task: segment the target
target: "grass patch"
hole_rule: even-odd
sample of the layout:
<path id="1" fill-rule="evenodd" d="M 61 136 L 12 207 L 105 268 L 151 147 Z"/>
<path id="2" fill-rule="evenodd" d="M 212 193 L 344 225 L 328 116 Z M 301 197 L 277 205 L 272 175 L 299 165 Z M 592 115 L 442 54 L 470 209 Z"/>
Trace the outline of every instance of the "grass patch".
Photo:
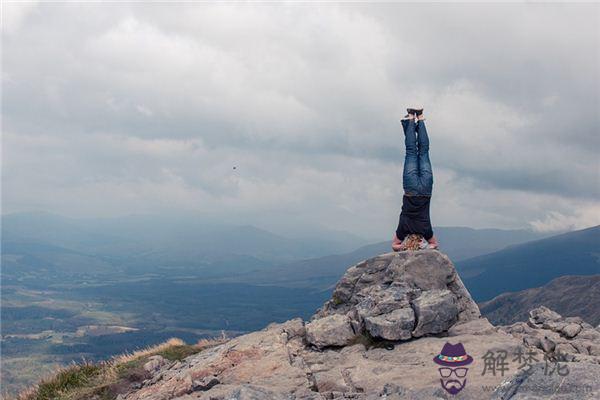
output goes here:
<path id="1" fill-rule="evenodd" d="M 178 361 L 198 352 L 198 347 L 194 345 L 177 345 L 175 346 L 171 346 L 157 353 L 157 355 L 160 355 L 166 359 L 172 361 Z"/>
<path id="2" fill-rule="evenodd" d="M 50 379 L 41 383 L 31 400 L 51 400 L 60 399 L 66 393 L 72 390 L 85 386 L 97 376 L 101 373 L 102 366 L 97 364 L 86 363 L 84 364 L 72 366 L 62 370 Z"/>
<path id="3" fill-rule="evenodd" d="M 343 302 L 337 295 L 335 292 L 332 296 L 332 303 L 337 306 L 338 305 L 342 304 Z"/>
<path id="4" fill-rule="evenodd" d="M 189 345 L 178 339 L 171 339 L 164 343 L 128 354 L 119 355 L 107 362 L 75 364 L 61 369 L 48 378 L 42 380 L 39 384 L 20 393 L 16 400 L 113 400 L 120 394 L 124 394 L 133 389 L 133 385 L 147 379 L 151 376 L 143 367 L 151 356 L 159 355 L 170 361 L 177 361 L 225 342 L 226 338 L 203 340 L 193 345 Z"/>

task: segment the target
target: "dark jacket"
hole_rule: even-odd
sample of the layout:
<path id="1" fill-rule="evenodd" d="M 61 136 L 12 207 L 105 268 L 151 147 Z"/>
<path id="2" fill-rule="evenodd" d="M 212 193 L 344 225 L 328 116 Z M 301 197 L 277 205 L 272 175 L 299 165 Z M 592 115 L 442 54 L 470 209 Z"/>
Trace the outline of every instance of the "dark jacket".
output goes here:
<path id="1" fill-rule="evenodd" d="M 427 240 L 434 236 L 430 220 L 430 196 L 409 196 L 403 195 L 403 203 L 396 234 L 399 240 L 403 240 L 409 234 L 420 234 Z"/>

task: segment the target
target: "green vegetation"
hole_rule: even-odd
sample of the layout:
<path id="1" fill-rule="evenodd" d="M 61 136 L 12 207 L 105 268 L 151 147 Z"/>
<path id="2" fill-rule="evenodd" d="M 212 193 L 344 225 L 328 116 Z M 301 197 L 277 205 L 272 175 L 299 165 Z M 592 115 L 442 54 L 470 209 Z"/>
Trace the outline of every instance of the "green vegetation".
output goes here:
<path id="1" fill-rule="evenodd" d="M 133 388 L 137 384 L 150 377 L 149 372 L 144 369 L 144 365 L 152 356 L 159 355 L 170 361 L 180 360 L 186 357 L 222 343 L 226 339 L 203 340 L 194 345 L 189 345 L 178 339 L 171 339 L 166 342 L 129 354 L 123 354 L 105 362 L 76 364 L 63 368 L 50 377 L 43 380 L 38 386 L 27 389 L 16 397 L 20 400 L 113 400 L 120 394 L 124 394 Z"/>
<path id="2" fill-rule="evenodd" d="M 337 293 L 333 293 L 332 297 L 331 295 L 331 300 L 333 303 L 333 304 L 337 306 L 343 303 L 345 301 L 338 297 Z"/>
<path id="3" fill-rule="evenodd" d="M 181 360 L 193 354 L 197 353 L 197 349 L 195 347 L 187 345 L 175 345 L 167 348 L 157 353 L 158 354 L 171 361 Z"/>
<path id="4" fill-rule="evenodd" d="M 72 366 L 60 371 L 52 378 L 41 383 L 31 400 L 52 400 L 60 398 L 72 391 L 77 390 L 90 384 L 102 372 L 103 366 L 86 363 L 84 364 Z"/>

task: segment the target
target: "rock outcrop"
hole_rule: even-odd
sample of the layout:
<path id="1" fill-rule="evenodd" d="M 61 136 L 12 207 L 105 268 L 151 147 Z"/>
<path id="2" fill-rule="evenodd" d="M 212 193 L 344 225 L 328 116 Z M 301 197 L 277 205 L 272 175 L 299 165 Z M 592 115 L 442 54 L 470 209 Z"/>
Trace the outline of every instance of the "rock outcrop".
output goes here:
<path id="1" fill-rule="evenodd" d="M 394 341 L 415 338 L 447 331 L 455 324 L 467 322 L 480 317 L 479 310 L 466 289 L 448 257 L 437 251 L 425 251 L 389 253 L 364 261 L 349 269 L 336 286 L 332 298 L 316 314 L 307 326 L 307 331 L 314 333 L 308 337 L 309 342 L 319 347 L 347 345 L 355 339 L 347 330 L 348 322 L 354 331 L 354 336 L 366 334 L 374 338 Z M 312 341 L 312 337 L 318 337 L 319 341 Z M 332 338 L 331 342 L 323 339 L 327 337 Z M 333 317 L 342 315 L 347 318 Z"/>
<path id="2" fill-rule="evenodd" d="M 152 375 L 139 389 L 121 396 L 121 400 L 220 399 L 287 399 L 443 399 L 454 398 L 478 400 L 487 399 L 544 399 L 549 389 L 542 387 L 546 382 L 563 399 L 591 399 L 600 397 L 600 370 L 594 355 L 600 342 L 600 331 L 576 319 L 563 318 L 547 309 L 533 310 L 528 324 L 495 327 L 482 317 L 449 259 L 434 249 L 385 254 L 360 263 L 349 269 L 336 286 L 332 297 L 308 322 L 298 319 L 271 325 L 260 331 L 240 336 L 177 362 L 156 359 L 144 366 Z M 468 383 L 457 396 L 451 396 L 441 387 L 439 366 L 433 360 L 447 342 L 462 344 L 473 360 L 468 369 Z M 561 380 L 554 376 L 545 382 L 547 361 L 568 363 L 572 375 Z M 516 363 L 510 364 L 514 354 L 525 354 L 538 361 L 524 368 Z M 568 345 L 572 357 L 566 362 L 552 358 L 561 347 Z M 489 363 L 490 355 L 504 355 L 504 364 Z M 502 364 L 502 371 L 485 371 Z"/>
<path id="3" fill-rule="evenodd" d="M 507 326 L 499 327 L 499 330 L 506 332 L 517 338 L 521 338 L 525 345 L 541 349 L 549 358 L 564 361 L 582 361 L 600 364 L 600 330 L 585 322 L 580 317 L 565 317 L 543 306 L 530 311 L 530 316 L 528 322 L 520 322 Z"/>

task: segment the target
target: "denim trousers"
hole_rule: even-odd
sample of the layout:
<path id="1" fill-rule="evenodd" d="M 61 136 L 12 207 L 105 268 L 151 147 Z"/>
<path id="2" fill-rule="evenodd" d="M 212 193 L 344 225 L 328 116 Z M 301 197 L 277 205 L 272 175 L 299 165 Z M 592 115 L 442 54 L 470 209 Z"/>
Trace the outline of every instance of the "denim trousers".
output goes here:
<path id="1" fill-rule="evenodd" d="M 405 159 L 403 173 L 403 186 L 405 194 L 411 196 L 432 196 L 433 178 L 432 168 L 429 156 L 429 140 L 424 120 L 416 121 L 405 119 L 401 121 L 404 130 L 405 138 Z"/>

